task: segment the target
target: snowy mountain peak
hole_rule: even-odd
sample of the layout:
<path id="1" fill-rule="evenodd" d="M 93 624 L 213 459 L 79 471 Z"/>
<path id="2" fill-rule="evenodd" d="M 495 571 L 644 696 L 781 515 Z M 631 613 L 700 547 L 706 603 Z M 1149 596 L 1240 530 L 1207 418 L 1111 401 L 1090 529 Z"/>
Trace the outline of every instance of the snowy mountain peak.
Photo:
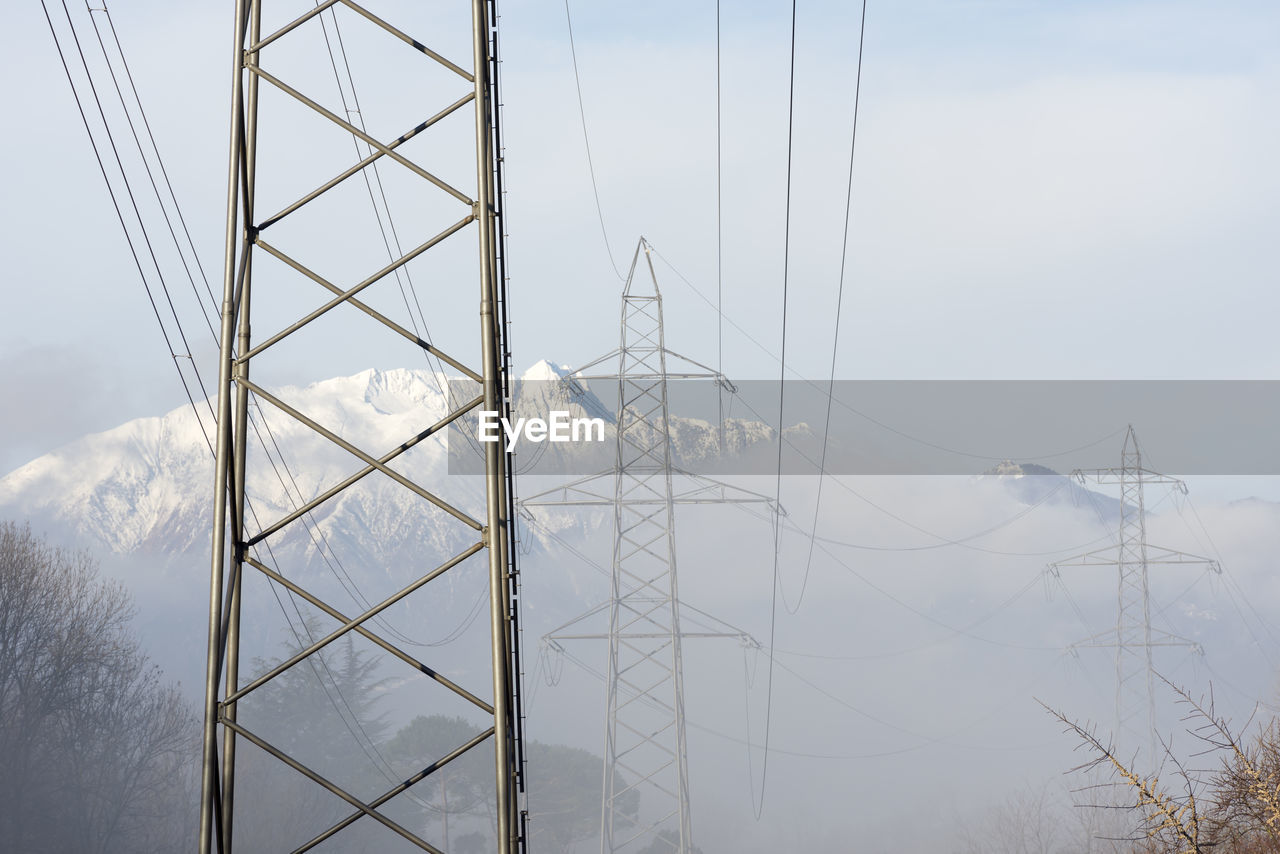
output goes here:
<path id="1" fill-rule="evenodd" d="M 995 466 L 983 472 L 983 476 L 990 476 L 1020 478 L 1026 476 L 1061 476 L 1059 472 L 1044 466 L 1030 463 L 1017 463 L 1011 460 L 1003 460 Z"/>
<path id="2" fill-rule="evenodd" d="M 562 379 L 572 372 L 572 368 L 566 365 L 557 366 L 553 362 L 544 359 L 534 363 L 520 377 L 521 381 L 535 382 L 544 381 L 554 381 Z"/>
<path id="3" fill-rule="evenodd" d="M 184 405 L 162 416 L 136 419 L 107 431 L 82 437 L 0 478 L 0 517 L 27 519 L 38 529 L 64 531 L 68 540 L 122 554 L 141 552 L 175 555 L 206 547 L 213 489 L 213 462 L 210 447 L 191 407 Z M 271 393 L 358 447 L 379 455 L 399 445 L 446 412 L 447 377 L 422 369 L 371 370 L 296 387 L 272 388 Z M 264 400 L 252 407 L 249 455 L 263 463 L 266 447 L 275 462 L 255 466 L 248 488 L 252 506 L 263 524 L 293 510 L 299 503 L 362 468 L 360 460 Z M 354 489 L 317 509 L 317 523 L 329 536 L 359 539 L 386 526 L 419 527 L 417 540 L 435 537 L 416 496 L 384 476 L 366 478 Z M 439 479 L 446 461 L 443 436 L 433 436 L 400 457 L 393 466 L 413 479 Z M 308 533 L 300 528 L 282 533 L 278 548 L 306 547 L 312 543 Z M 205 401 L 197 401 L 207 431 L 213 431 Z M 282 452 L 287 466 L 278 464 Z"/>

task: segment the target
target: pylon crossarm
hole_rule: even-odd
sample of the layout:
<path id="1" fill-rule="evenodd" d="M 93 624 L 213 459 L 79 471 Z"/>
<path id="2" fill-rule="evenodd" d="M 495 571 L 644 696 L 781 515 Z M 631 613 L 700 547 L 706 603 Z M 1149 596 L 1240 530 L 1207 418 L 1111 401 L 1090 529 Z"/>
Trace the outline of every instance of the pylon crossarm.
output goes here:
<path id="1" fill-rule="evenodd" d="M 645 380 L 660 381 L 666 379 L 711 379 L 733 386 L 723 374 L 702 363 L 666 348 L 655 347 L 651 352 L 645 354 L 646 359 L 655 355 L 663 355 L 681 360 L 701 370 L 698 371 L 663 371 L 655 368 L 651 373 L 638 373 L 627 371 L 626 380 Z M 614 381 L 618 380 L 618 374 L 587 374 L 586 371 L 600 364 L 615 360 L 619 357 L 620 351 L 615 349 L 603 356 L 596 358 L 566 375 L 564 379 Z M 633 353 L 640 348 L 627 347 Z"/>
<path id="2" fill-rule="evenodd" d="M 373 818 L 422 850 L 437 854 L 445 854 L 371 806 L 365 803 L 324 777 L 229 718 L 222 716 L 219 721 L 223 726 L 249 741 L 260 749 L 284 763 L 356 808 L 362 814 Z"/>
<path id="3" fill-rule="evenodd" d="M 265 400 L 384 474 L 411 491 L 453 516 L 476 531 L 482 530 L 484 526 L 478 521 L 379 461 L 357 447 L 247 379 L 237 377 L 236 382 L 246 387 Z"/>
<path id="4" fill-rule="evenodd" d="M 1068 646 L 1069 650 L 1088 648 L 1100 648 L 1113 649 L 1120 648 L 1169 647 L 1190 647 L 1198 651 L 1202 650 L 1201 644 L 1193 640 L 1156 628 L 1150 628 L 1150 640 L 1146 639 L 1145 632 L 1142 640 L 1136 641 L 1121 637 L 1116 628 L 1110 628 L 1082 640 L 1073 643 Z"/>
<path id="5" fill-rule="evenodd" d="M 605 601 L 593 606 L 578 616 L 558 626 L 542 636 L 542 641 L 545 642 L 557 640 L 557 635 L 562 631 L 610 608 L 612 603 L 609 601 Z"/>
<path id="6" fill-rule="evenodd" d="M 693 482 L 693 486 L 685 490 L 673 494 L 673 502 L 678 503 L 709 503 L 701 497 L 705 494 L 713 496 L 712 503 L 766 503 L 774 511 L 786 518 L 786 510 L 772 497 L 727 483 L 719 480 L 673 467 L 672 474 Z"/>
<path id="7" fill-rule="evenodd" d="M 750 633 L 735 626 L 702 610 L 681 601 L 677 604 L 683 618 L 684 612 L 691 611 L 703 618 L 726 629 L 720 632 L 707 632 L 700 635 L 681 632 L 683 636 L 720 637 L 734 637 L 756 646 L 760 645 Z M 691 621 L 697 623 L 696 619 Z"/>
<path id="8" fill-rule="evenodd" d="M 616 472 L 611 470 L 582 477 L 545 491 L 531 495 L 518 503 L 521 508 L 549 506 L 614 505 L 614 498 L 612 492 Z M 603 481 L 608 478 L 609 496 L 587 490 L 585 485 Z M 556 499 L 550 498 L 557 495 L 563 497 Z M 571 499 L 570 495 L 581 495 Z"/>
<path id="9" fill-rule="evenodd" d="M 296 654 L 238 690 L 227 695 L 223 703 L 233 703 L 344 635 L 462 562 L 485 547 L 483 542 L 478 542 L 364 612 L 360 615 L 343 623 L 340 627 Z"/>
<path id="10" fill-rule="evenodd" d="M 741 504 L 764 503 L 785 517 L 788 513 L 772 497 L 674 467 L 671 474 L 694 481 L 695 485 L 682 491 L 674 492 L 671 498 L 672 504 Z M 589 491 L 585 485 L 606 480 L 612 485 L 617 471 L 608 471 L 587 476 L 528 497 L 520 502 L 521 507 L 613 506 L 617 500 L 615 495 L 606 495 Z M 665 506 L 666 496 L 655 493 L 650 498 L 627 498 L 627 506 Z M 663 474 L 655 470 L 654 477 Z M 562 496 L 553 500 L 552 496 Z"/>
<path id="11" fill-rule="evenodd" d="M 399 784 L 369 803 L 369 807 L 376 809 L 400 794 L 406 791 L 452 761 L 478 745 L 494 734 L 495 730 L 491 727 Z M 303 854 L 330 838 L 338 832 L 366 815 L 363 811 L 357 810 L 292 852 L 292 854 Z"/>
<path id="12" fill-rule="evenodd" d="M 1147 564 L 1206 565 L 1215 572 L 1220 572 L 1219 563 L 1215 560 L 1158 546 L 1146 545 L 1146 556 L 1142 562 Z M 1050 569 L 1055 571 L 1062 567 L 1087 566 L 1114 566 L 1129 563 L 1118 556 L 1117 547 L 1113 545 L 1049 564 Z"/>
<path id="13" fill-rule="evenodd" d="M 602 375 L 595 377 L 585 376 L 581 373 L 595 366 L 612 360 L 616 360 L 619 356 L 621 350 L 615 349 L 608 353 L 595 359 L 576 369 L 565 376 L 563 380 L 598 379 L 605 379 L 618 380 L 616 375 L 608 376 Z"/>
<path id="14" fill-rule="evenodd" d="M 611 633 L 566 633 L 565 630 L 610 608 L 612 602 L 606 601 L 593 606 L 585 612 L 544 634 L 540 640 L 545 644 L 555 647 L 555 642 L 571 640 L 606 640 L 610 638 Z M 706 619 L 725 628 L 725 631 L 681 632 L 681 638 L 737 638 L 750 645 L 759 647 L 759 643 L 750 633 L 736 627 L 697 608 L 681 602 L 679 608 L 681 612 L 691 611 Z M 635 635 L 633 632 L 632 637 L 668 637 L 667 633 L 660 635 Z"/>
<path id="15" fill-rule="evenodd" d="M 630 652 L 634 658 L 630 663 L 619 667 L 618 674 L 628 673 L 636 668 L 646 664 L 652 664 L 668 674 L 673 671 L 669 663 L 659 659 L 659 655 L 672 647 L 674 642 L 671 637 L 670 628 L 667 626 L 667 634 L 657 645 L 651 642 L 643 643 L 646 639 L 647 632 L 624 632 L 617 635 L 619 649 L 624 649 Z"/>
<path id="16" fill-rule="evenodd" d="M 726 638 L 747 639 L 742 633 L 718 632 L 691 632 L 681 631 L 681 639 L 696 638 Z M 551 640 L 607 640 L 612 636 L 607 633 L 597 633 L 593 634 L 558 634 L 547 637 Z M 621 638 L 640 639 L 655 639 L 669 637 L 669 632 L 661 633 L 631 633 L 617 635 Z"/>
<path id="17" fill-rule="evenodd" d="M 1147 564 L 1203 564 L 1216 573 L 1221 571 L 1219 564 L 1216 560 L 1159 546 L 1148 545 L 1146 560 Z"/>
<path id="18" fill-rule="evenodd" d="M 1121 564 L 1117 554 L 1116 546 L 1112 545 L 1048 564 L 1050 570 L 1057 574 L 1058 569 L 1064 567 L 1091 566 L 1113 566 Z"/>
<path id="19" fill-rule="evenodd" d="M 689 377 L 702 377 L 720 380 L 721 379 L 727 380 L 722 373 L 709 366 L 667 348 L 663 348 L 664 354 L 669 358 L 675 358 L 699 369 L 705 373 L 683 375 Z M 682 378 L 681 372 L 677 371 L 673 373 L 669 372 L 666 374 L 667 378 Z"/>
<path id="20" fill-rule="evenodd" d="M 419 672 L 435 681 L 474 705 L 490 716 L 494 713 L 492 706 L 364 626 L 360 623 L 352 629 Z M 336 620 L 345 624 L 351 621 L 348 617 L 298 585 L 251 556 L 245 556 L 245 562 L 257 569 L 273 581 L 279 584 Z"/>
<path id="21" fill-rule="evenodd" d="M 1091 480 L 1100 485 L 1112 485 L 1122 483 L 1122 478 L 1125 483 L 1141 480 L 1144 485 L 1171 485 L 1179 487 L 1185 492 L 1185 482 L 1181 479 L 1141 467 L 1119 468 L 1107 468 L 1084 470 L 1074 470 L 1070 476 L 1080 481 Z"/>
<path id="22" fill-rule="evenodd" d="M 1103 648 L 1108 649 L 1123 648 L 1166 647 L 1193 648 L 1198 651 L 1202 648 L 1200 643 L 1187 639 L 1155 641 L 1149 643 L 1133 641 L 1126 641 L 1122 643 L 1114 642 L 1105 643 L 1101 642 L 1080 642 L 1071 644 L 1071 648 Z"/>
<path id="23" fill-rule="evenodd" d="M 716 374 L 670 372 L 662 374 L 655 371 L 651 373 L 636 373 L 628 372 L 627 381 L 656 381 L 663 378 L 670 379 L 719 379 L 722 375 Z M 596 374 L 594 375 L 572 375 L 573 379 L 590 381 L 594 380 L 617 381 L 617 374 Z"/>
<path id="24" fill-rule="evenodd" d="M 275 533 L 302 516 L 309 513 L 328 500 L 378 469 L 376 465 L 368 465 L 288 514 L 246 541 L 246 546 L 253 546 Z M 483 401 L 482 394 L 447 415 L 442 419 L 399 445 L 378 459 L 379 464 L 385 465 L 420 442 L 441 430 Z"/>

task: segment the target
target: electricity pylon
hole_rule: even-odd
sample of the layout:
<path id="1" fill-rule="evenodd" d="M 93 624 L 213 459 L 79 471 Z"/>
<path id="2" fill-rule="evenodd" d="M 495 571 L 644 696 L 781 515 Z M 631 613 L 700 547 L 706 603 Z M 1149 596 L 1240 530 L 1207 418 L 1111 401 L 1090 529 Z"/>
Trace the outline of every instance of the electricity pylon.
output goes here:
<path id="1" fill-rule="evenodd" d="M 564 380 L 612 380 L 618 383 L 615 466 L 610 470 L 573 481 L 520 502 L 521 507 L 611 507 L 615 516 L 610 599 L 549 633 L 543 640 L 555 646 L 570 640 L 608 640 L 606 731 L 601 838 L 601 854 L 638 851 L 656 843 L 680 854 L 693 852 L 689 794 L 682 658 L 682 639 L 693 637 L 730 637 L 754 645 L 749 635 L 699 611 L 696 615 L 714 624 L 708 632 L 686 632 L 681 627 L 682 611 L 693 610 L 679 600 L 675 532 L 675 506 L 684 504 L 763 503 L 777 510 L 773 499 L 675 468 L 673 464 L 667 391 L 669 379 L 706 379 L 729 385 L 717 371 L 665 348 L 661 296 L 646 240 L 640 238 L 622 294 L 621 347 L 568 375 Z M 580 632 L 572 629 L 607 610 L 609 616 L 608 633 Z M 590 369 L 616 360 L 617 374 L 590 374 Z M 651 289 L 636 275 L 642 250 Z M 634 809 L 637 796 L 649 818 L 641 818 Z M 673 370 L 668 360 L 687 366 Z"/>
<path id="2" fill-rule="evenodd" d="M 1186 494 L 1186 484 L 1179 479 L 1144 468 L 1134 427 L 1129 426 L 1123 447 L 1121 465 L 1117 468 L 1073 471 L 1072 476 L 1083 483 L 1089 480 L 1102 485 L 1120 485 L 1120 518 L 1119 543 L 1050 564 L 1055 575 L 1062 566 L 1115 566 L 1118 570 L 1116 626 L 1073 645 L 1073 648 L 1115 648 L 1116 656 L 1115 738 L 1121 738 L 1123 732 L 1146 737 L 1150 761 L 1155 761 L 1156 728 L 1153 651 L 1157 647 L 1187 647 L 1201 649 L 1194 641 L 1151 627 L 1148 571 L 1151 565 L 1204 565 L 1216 572 L 1220 570 L 1216 561 L 1147 543 L 1144 488 L 1149 485 L 1165 485 Z M 1145 736 L 1137 728 L 1145 725 Z M 1138 724 L 1145 709 L 1145 721 Z"/>
<path id="3" fill-rule="evenodd" d="M 474 408 L 507 412 L 506 308 L 499 210 L 501 175 L 498 155 L 494 0 L 471 0 L 470 68 L 465 68 L 351 0 L 327 0 L 266 36 L 260 33 L 264 0 L 236 0 L 225 260 L 219 358 L 218 412 L 199 852 L 230 852 L 234 835 L 237 741 L 245 740 L 347 803 L 349 814 L 295 850 L 308 851 L 355 824 L 377 822 L 423 851 L 439 851 L 380 808 L 464 753 L 491 744 L 494 757 L 497 852 L 523 851 L 522 817 L 517 811 L 517 792 L 522 786 L 517 685 L 519 643 L 516 623 L 513 552 L 508 547 L 513 504 L 509 465 L 500 442 L 486 448 L 483 513 L 467 513 L 446 498 L 448 479 L 418 483 L 392 468 L 395 459 Z M 314 658 L 331 642 L 356 633 L 468 703 L 490 725 L 374 799 L 358 798 L 237 720 L 237 703 L 286 671 Z M 355 323 L 374 322 L 478 383 L 478 393 L 391 449 L 365 450 L 253 382 L 250 368 L 265 352 L 321 317 L 344 313 Z M 432 557 L 417 579 L 359 615 L 349 616 L 256 556 L 256 548 L 370 475 L 384 475 L 420 497 L 438 517 L 458 526 L 470 544 L 456 553 Z M 453 205 L 452 224 L 354 285 L 338 285 L 266 240 L 278 222 L 293 221 L 317 199 L 379 162 L 393 161 L 423 180 L 417 200 Z M 331 9 L 353 13 L 380 30 L 389 47 L 400 42 L 422 55 L 423 77 L 405 82 L 419 91 L 418 104 L 439 97 L 402 136 L 381 142 L 263 67 L 266 59 L 287 57 L 297 33 Z M 486 561 L 489 590 L 489 684 L 460 685 L 370 629 L 370 620 L 436 579 L 482 559 Z M 479 253 L 475 298 L 480 310 L 478 365 L 444 352 L 366 303 L 364 292 L 455 234 L 473 231 Z M 263 519 L 253 531 L 246 519 L 247 440 L 251 394 L 352 454 L 360 462 L 355 472 L 279 519 Z M 365 144 L 369 155 L 266 218 L 254 209 L 258 173 L 296 168 L 297 162 L 259 162 L 259 88 L 264 82 Z M 261 676 L 243 683 L 240 676 L 241 602 L 245 572 L 257 572 L 334 620 L 336 628 Z M 327 301 L 311 311 L 298 306 L 294 322 L 258 341 L 251 340 L 253 262 L 260 249 L 324 290 Z M 463 108 L 474 113 L 474 190 L 457 189 L 395 149 Z M 427 65 L 450 81 L 434 91 L 427 87 Z"/>

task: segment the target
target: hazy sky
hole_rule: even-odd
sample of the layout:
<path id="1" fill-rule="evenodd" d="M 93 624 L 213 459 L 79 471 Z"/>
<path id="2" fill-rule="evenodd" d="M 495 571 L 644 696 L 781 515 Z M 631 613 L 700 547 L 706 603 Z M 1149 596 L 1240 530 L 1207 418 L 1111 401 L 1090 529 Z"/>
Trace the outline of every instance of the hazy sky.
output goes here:
<path id="1" fill-rule="evenodd" d="M 1280 10 L 1268 3 L 873 2 L 869 9 L 839 374 L 846 378 L 1267 378 L 1275 376 L 1273 250 L 1278 214 L 1280 123 L 1272 107 L 1280 69 L 1274 38 Z M 177 406 L 181 391 L 111 210 L 38 4 L 15 7 L 5 59 L 13 125 L 3 139 L 6 306 L 0 317 L 1 468 L 6 470 L 76 435 Z M 579 4 L 573 4 L 582 89 L 603 209 L 615 258 L 624 265 L 641 233 L 713 300 L 716 289 L 715 12 L 713 3 Z M 615 345 L 618 287 L 600 233 L 585 159 L 563 3 L 505 0 L 502 4 L 510 246 L 516 361 L 583 362 Z M 724 312 L 773 354 L 780 344 L 789 5 L 751 2 L 722 8 Z M 839 264 L 857 37 L 856 3 L 801 3 L 798 19 L 788 359 L 806 377 L 826 371 Z M 221 254 L 231 4 L 120 3 L 110 6 L 203 262 L 217 280 Z M 659 261 L 672 347 L 707 361 L 715 358 L 715 314 Z M 724 326 L 725 372 L 741 378 L 772 378 L 778 363 L 733 326 Z M 395 94 L 365 85 L 366 112 L 417 91 L 406 77 Z M 210 347 L 200 338 L 195 353 L 211 374 Z"/>
<path id="2" fill-rule="evenodd" d="M 1280 120 L 1274 107 L 1280 76 L 1280 7 L 1273 3 L 870 0 L 838 375 L 843 378 L 1020 379 L 1269 379 L 1277 376 L 1274 239 L 1280 225 Z M 1 138 L 5 299 L 0 325 L 0 474 L 79 435 L 185 403 L 90 150 L 39 3 L 12 8 L 4 57 L 10 127 Z M 1094 673 L 1059 653 L 1082 633 L 1061 599 L 1038 610 L 1008 609 L 981 634 L 1030 640 L 1048 652 L 941 643 L 908 660 L 930 613 L 959 626 L 1014 594 L 1033 596 L 1043 548 L 1073 547 L 1096 532 L 1050 542 L 1048 525 L 984 544 L 1007 549 L 1005 558 L 851 554 L 842 565 L 825 560 L 813 577 L 813 618 L 784 622 L 778 647 L 811 654 L 852 623 L 858 648 L 885 659 L 873 666 L 840 664 L 838 700 L 825 705 L 780 679 L 782 724 L 822 717 L 827 729 L 780 726 L 782 749 L 846 755 L 908 746 L 922 778 L 936 755 L 917 739 L 852 722 L 845 701 L 872 708 L 914 733 L 948 737 L 948 771 L 930 784 L 959 792 L 956 809 L 1003 794 L 966 786 L 976 749 L 1002 738 L 1031 746 L 1038 768 L 1063 769 L 1070 744 L 1045 733 L 1043 714 L 1025 696 L 1082 697 Z M 625 266 L 641 233 L 712 301 L 717 289 L 716 28 L 713 2 L 604 3 L 572 2 L 582 96 L 612 256 Z M 602 237 L 586 161 L 563 0 L 501 0 L 514 361 L 580 364 L 616 346 L 619 284 Z M 722 217 L 725 372 L 741 380 L 777 377 L 784 247 L 790 3 L 722 4 Z M 826 376 L 840 263 L 858 30 L 856 2 L 800 2 L 798 15 L 787 362 L 804 377 Z M 222 245 L 232 3 L 119 2 L 109 4 L 202 261 L 217 287 Z M 387 139 L 439 108 L 435 71 L 382 83 L 368 28 L 348 28 L 366 119 Z M 1270 594 L 1275 529 L 1271 508 L 1218 509 L 1205 517 L 1226 548 L 1235 541 L 1241 590 Z M 1006 507 L 981 509 L 957 483 L 933 495 L 909 483 L 887 484 L 889 506 L 957 537 L 1007 518 Z M 671 348 L 708 363 L 716 359 L 716 313 L 659 259 Z M 276 377 L 294 382 L 370 367 L 417 366 L 412 353 L 379 350 L 362 337 L 308 361 L 282 358 Z M 824 531 L 851 540 L 914 546 L 918 539 L 839 495 L 824 506 Z M 473 284 L 423 274 L 423 298 L 448 335 L 471 334 Z M 1222 620 L 1216 656 L 1251 648 L 1218 593 L 1197 588 L 1179 626 Z M 330 128 L 322 144 L 295 149 L 280 174 L 314 186 L 351 146 Z M 732 599 L 717 580 L 689 572 L 688 596 L 758 617 L 762 583 Z M 442 2 L 369 2 L 393 21 L 421 11 L 443 42 L 456 36 Z M 213 375 L 212 348 L 184 280 L 174 287 L 198 364 Z M 818 770 L 780 759 L 778 780 L 815 780 L 837 811 L 844 764 Z M 690 700 L 700 721 L 723 712 L 706 704 L 742 686 L 691 653 L 711 689 Z M 1113 583 L 1074 588 L 1091 623 L 1106 624 Z M 696 760 L 740 774 L 746 751 L 729 742 Z M 913 617 L 868 594 L 856 569 L 919 609 Z M 300 46 L 288 71 L 323 86 L 325 69 Z M 1015 758 L 980 769 L 986 781 L 1033 765 Z M 709 808 L 742 817 L 741 786 Z M 312 0 L 280 0 L 271 20 L 285 21 Z M 1016 693 L 1021 705 L 1007 716 L 986 717 L 992 704 Z M 786 662 L 813 680 L 823 671 L 797 654 Z M 407 221 L 418 211 L 415 196 L 392 195 Z M 1162 594 L 1216 580 L 1176 576 Z M 337 265 L 348 246 L 315 235 Z M 703 542 L 684 565 L 713 565 Z M 1109 695 L 1104 686 L 1081 710 L 1105 709 Z M 1237 664 L 1265 683 L 1263 667 L 1241 655 Z M 856 791 L 878 787 L 876 775 L 861 773 Z M 465 61 L 465 42 L 442 50 Z M 789 564 L 784 590 L 800 583 Z M 84 3 L 67 0 L 80 22 Z"/>

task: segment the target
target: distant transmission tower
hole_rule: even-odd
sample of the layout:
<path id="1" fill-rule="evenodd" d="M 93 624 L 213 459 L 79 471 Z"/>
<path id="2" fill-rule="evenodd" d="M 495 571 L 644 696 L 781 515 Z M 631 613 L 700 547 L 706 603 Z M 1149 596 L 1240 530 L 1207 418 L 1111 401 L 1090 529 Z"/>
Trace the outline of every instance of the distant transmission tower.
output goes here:
<path id="1" fill-rule="evenodd" d="M 1147 543 L 1144 488 L 1149 485 L 1167 485 L 1185 494 L 1187 489 L 1184 481 L 1144 468 L 1135 430 L 1130 425 L 1125 438 L 1120 468 L 1077 470 L 1071 474 L 1083 483 L 1089 480 L 1102 485 L 1120 485 L 1120 543 L 1050 564 L 1055 575 L 1061 567 L 1112 566 L 1119 568 L 1116 626 L 1075 644 L 1073 648 L 1115 648 L 1116 656 L 1115 738 L 1126 732 L 1147 742 L 1150 762 L 1156 759 L 1156 728 L 1153 651 L 1157 647 L 1188 647 L 1199 650 L 1200 646 L 1191 640 L 1151 627 L 1148 569 L 1154 565 L 1206 565 L 1214 571 L 1220 571 L 1216 561 Z"/>
<path id="2" fill-rule="evenodd" d="M 555 646 L 569 640 L 608 640 L 605 760 L 601 836 L 601 854 L 665 849 L 682 854 L 693 852 L 690 810 L 682 661 L 682 640 L 691 637 L 733 637 L 752 644 L 750 636 L 698 611 L 697 616 L 714 624 L 710 631 L 686 632 L 681 627 L 682 604 L 678 594 L 674 506 L 684 504 L 763 503 L 777 507 L 770 498 L 677 469 L 673 466 L 667 393 L 669 379 L 707 379 L 726 382 L 715 370 L 665 348 L 662 301 L 646 240 L 640 239 L 622 292 L 621 347 L 569 375 L 566 380 L 615 380 L 618 384 L 615 467 L 522 500 L 521 507 L 611 506 L 615 515 L 610 599 L 548 634 L 543 640 Z M 575 627 L 607 611 L 609 616 L 608 633 L 573 631 Z M 616 360 L 617 374 L 588 374 L 589 369 Z M 636 278 L 642 250 L 651 289 Z M 670 370 L 669 359 L 691 366 L 691 370 Z M 637 795 L 647 818 L 633 814 Z"/>
<path id="3" fill-rule="evenodd" d="M 471 515 L 447 499 L 450 478 L 417 483 L 392 467 L 398 457 L 474 409 L 506 411 L 505 295 L 499 210 L 501 178 L 497 124 L 495 15 L 493 0 L 471 1 L 470 68 L 462 67 L 351 0 L 326 0 L 269 35 L 260 33 L 264 0 L 236 0 L 231 133 L 219 363 L 217 440 L 199 847 L 201 854 L 231 852 L 236 811 L 236 742 L 247 741 L 345 802 L 350 813 L 294 851 L 311 851 L 354 824 L 378 823 L 423 851 L 439 851 L 389 815 L 382 807 L 466 751 L 493 749 L 496 798 L 496 851 L 508 854 L 524 847 L 516 793 L 522 785 L 517 687 L 518 641 L 509 532 L 513 502 L 508 461 L 497 442 L 486 446 L 484 512 Z M 356 633 L 449 691 L 489 725 L 376 798 L 359 798 L 237 720 L 237 703 L 283 673 L 316 657 L 329 643 Z M 341 314 L 362 325 L 373 322 L 476 382 L 477 393 L 433 424 L 424 424 L 394 447 L 366 451 L 340 436 L 341 425 L 325 425 L 276 397 L 251 379 L 251 367 L 267 351 L 321 317 Z M 370 475 L 389 478 L 420 497 L 435 516 L 465 535 L 470 544 L 456 553 L 424 557 L 425 567 L 413 582 L 358 615 L 348 616 L 257 556 L 256 548 Z M 335 285 L 303 261 L 273 245 L 276 224 L 289 219 L 306 236 L 311 202 L 381 162 L 394 161 L 419 179 L 415 199 L 421 204 L 451 205 L 443 231 L 419 235 L 414 249 L 357 282 Z M 428 108 L 411 119 L 404 134 L 389 142 L 380 141 L 264 68 L 263 59 L 288 59 L 300 28 L 320 26 L 319 15 L 340 9 L 398 50 L 417 50 L 424 73 L 399 83 L 414 88 L 415 102 Z M 370 620 L 434 580 L 479 559 L 486 562 L 489 588 L 488 684 L 459 685 L 371 629 Z M 441 350 L 372 307 L 365 293 L 422 254 L 466 230 L 474 234 L 479 253 L 473 305 L 480 307 L 475 364 Z M 262 519 L 254 531 L 246 519 L 247 440 L 251 394 L 350 453 L 355 472 L 279 519 Z M 369 155 L 347 169 L 320 176 L 323 183 L 267 217 L 254 209 L 258 174 L 288 173 L 299 165 L 296 148 L 281 157 L 259 159 L 259 88 L 266 84 L 365 145 Z M 277 592 L 302 599 L 332 619 L 335 629 L 247 684 L 240 678 L 241 600 L 245 573 L 262 573 Z M 396 149 L 452 114 L 474 115 L 474 189 L 453 187 Z M 327 300 L 315 308 L 299 303 L 282 329 L 273 324 L 264 338 L 250 339 L 255 260 L 261 251 L 279 260 Z M 325 347 L 341 346 L 341 334 L 321 336 Z M 283 110 L 272 126 L 290 125 Z"/>

